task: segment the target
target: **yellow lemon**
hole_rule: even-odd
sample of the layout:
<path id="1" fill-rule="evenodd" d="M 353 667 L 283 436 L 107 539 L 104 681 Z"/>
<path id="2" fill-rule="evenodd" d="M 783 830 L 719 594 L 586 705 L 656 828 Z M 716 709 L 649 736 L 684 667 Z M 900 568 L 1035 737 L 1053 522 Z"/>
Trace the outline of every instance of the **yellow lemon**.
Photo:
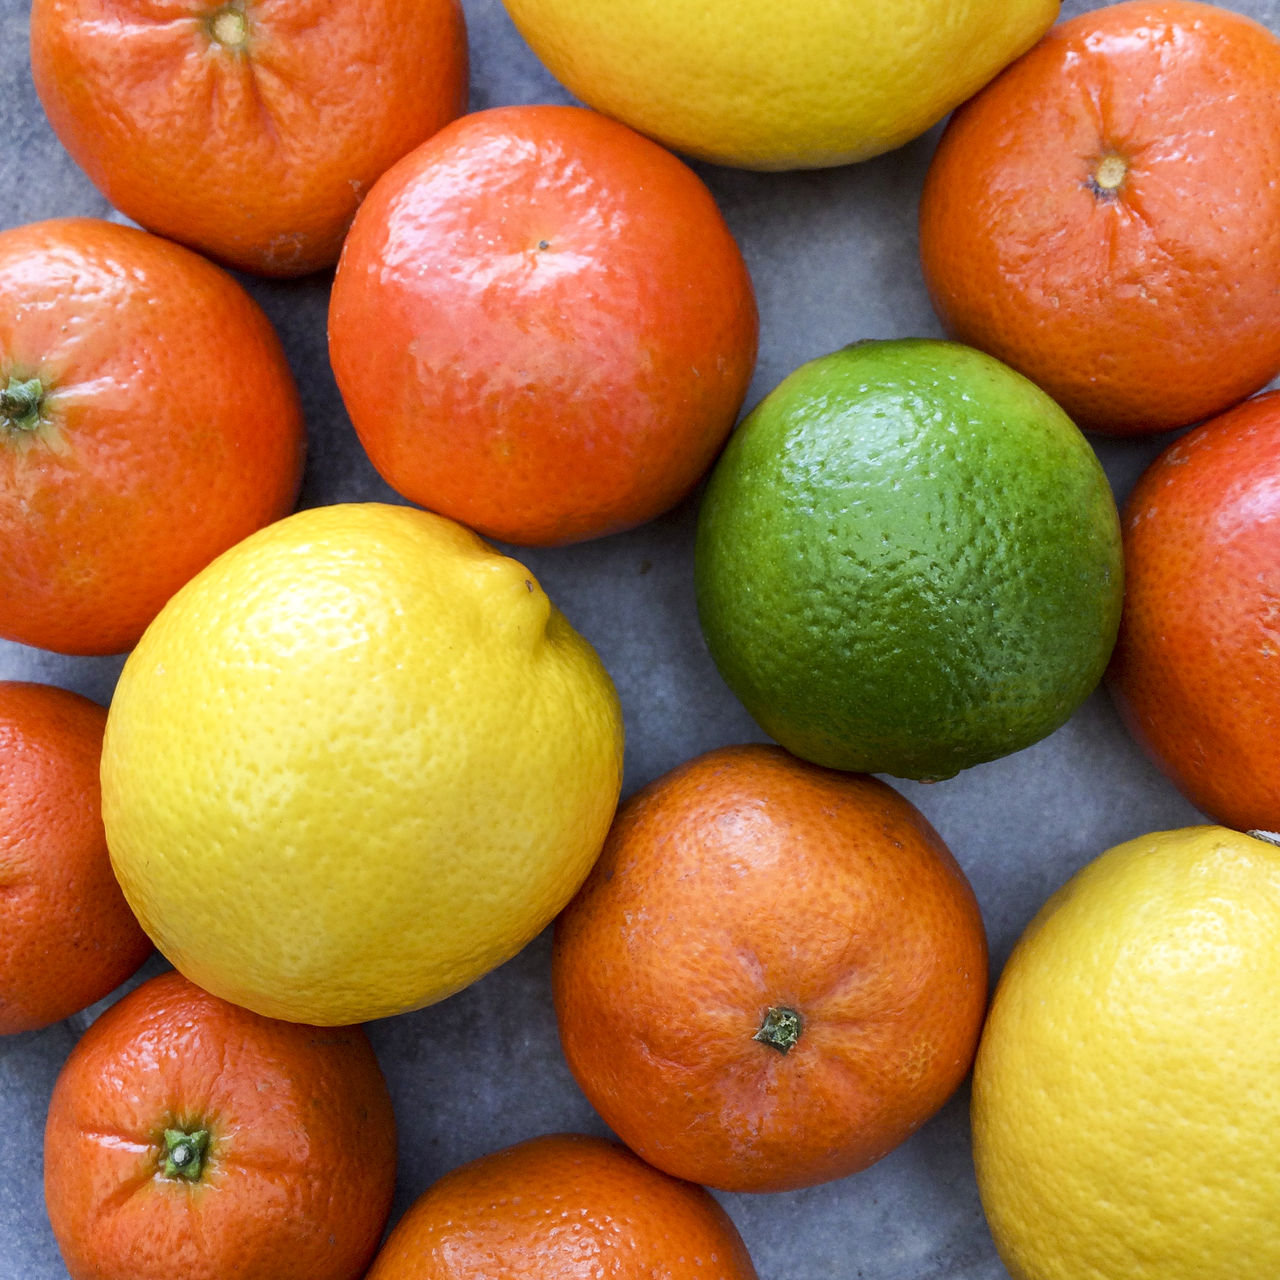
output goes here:
<path id="1" fill-rule="evenodd" d="M 395 1013 L 442 999 L 508 958 L 544 927 L 577 889 L 601 848 L 621 786 L 622 726 L 616 691 L 594 651 L 550 602 L 531 573 L 456 523 L 416 509 L 372 504 L 311 508 L 270 526 L 223 554 L 171 599 L 127 660 L 110 708 L 102 763 L 103 813 L 113 865 L 129 903 L 163 954 L 189 978 L 213 993 L 271 1017 L 340 1025 Z"/>
<path id="2" fill-rule="evenodd" d="M 1038 40 L 1058 15 L 1058 0 L 705 0 L 693 6 L 682 0 L 503 0 L 516 26 L 552 73 L 584 102 L 679 151 L 716 163 L 769 170 L 830 166 L 858 160 L 892 149 L 922 133 Z"/>
<path id="3" fill-rule="evenodd" d="M 1273 1280 L 1280 1275 L 1280 1078 L 1276 1064 L 1280 1032 L 1280 848 L 1222 827 L 1203 826 L 1153 834 L 1116 846 L 1082 871 L 1047 902 L 1018 943 L 999 982 L 976 1062 L 972 1106 L 974 1151 L 981 1197 L 1000 1256 L 1015 1280 Z"/>

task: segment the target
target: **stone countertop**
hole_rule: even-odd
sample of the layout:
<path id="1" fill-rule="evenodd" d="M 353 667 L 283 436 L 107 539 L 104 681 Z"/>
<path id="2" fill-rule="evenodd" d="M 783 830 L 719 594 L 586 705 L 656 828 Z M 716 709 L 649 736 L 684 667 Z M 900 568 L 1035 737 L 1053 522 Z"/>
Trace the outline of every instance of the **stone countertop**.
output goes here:
<path id="1" fill-rule="evenodd" d="M 859 338 L 942 335 L 927 299 L 917 259 L 914 212 L 938 130 L 894 153 L 840 170 L 768 175 L 698 165 L 741 244 L 753 274 L 761 311 L 761 350 L 748 407 L 803 361 Z M 1129 741 L 1104 693 L 1097 691 L 1062 729 L 1032 748 L 934 785 L 894 783 L 941 832 L 974 884 L 988 927 L 994 976 L 1026 921 L 1054 888 L 1104 849 L 1134 835 L 1202 820 Z M 569 1075 L 558 1046 L 549 988 L 549 938 L 544 934 L 510 963 L 440 1005 L 369 1026 L 397 1108 L 401 1157 L 395 1217 L 438 1175 L 471 1157 L 556 1129 L 606 1132 Z M 637 531 L 569 548 L 514 551 L 597 649 L 618 684 L 628 732 L 624 795 L 707 748 L 763 736 L 718 677 L 702 642 L 694 607 L 691 570 L 696 497 Z M 999 1280 L 1006 1277 L 990 1243 L 972 1175 L 964 1088 L 936 1117 L 877 1166 L 843 1180 L 792 1194 L 719 1197 L 742 1232 L 763 1280 Z M 65 1275 L 45 1217 L 41 1187 L 41 1138 L 46 1101 L 65 1055 L 102 1004 L 44 1031 L 0 1039 L 0 1278 L 43 1280 Z M 329 275 L 290 282 L 244 281 L 279 329 L 303 394 L 311 446 L 301 505 L 353 500 L 398 501 L 364 457 L 341 405 L 326 359 L 325 319 Z M 46 123 L 29 78 L 25 2 L 0 0 L 0 196 L 4 227 L 58 215 L 115 216 L 63 150 Z M 497 0 L 463 0 L 472 46 L 472 107 L 569 99 L 523 44 Z M 0 676 L 60 684 L 107 703 L 123 659 L 66 658 L 0 641 Z M 1120 501 L 1166 439 L 1094 441 Z M 1280 7 L 1272 0 L 1248 0 L 1235 6 L 1280 29 Z M 1063 16 L 1095 6 L 1067 2 Z M 153 957 L 141 977 L 165 967 Z"/>

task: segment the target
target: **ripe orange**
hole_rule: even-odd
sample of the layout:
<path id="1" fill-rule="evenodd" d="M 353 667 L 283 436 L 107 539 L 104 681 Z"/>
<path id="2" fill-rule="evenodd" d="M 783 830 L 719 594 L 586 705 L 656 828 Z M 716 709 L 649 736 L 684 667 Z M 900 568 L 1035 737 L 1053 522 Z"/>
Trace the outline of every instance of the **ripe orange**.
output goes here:
<path id="1" fill-rule="evenodd" d="M 95 703 L 68 690 L 40 684 L 0 681 L 0 1033 L 33 1030 L 63 1019 L 102 998 L 133 973 L 151 952 L 151 943 L 133 917 L 112 874 L 101 817 L 98 773 L 106 711 Z"/>
<path id="2" fill-rule="evenodd" d="M 220 1280 L 231 1275 L 279 1280 L 355 1280 L 364 1273 L 388 1218 L 395 1179 L 396 1135 L 390 1100 L 372 1047 L 359 1027 L 323 1029 L 267 1019 L 209 995 L 171 971 L 129 993 L 90 1026 L 67 1060 L 53 1091 L 45 1131 L 45 1195 L 52 1230 L 73 1280 Z"/>
<path id="3" fill-rule="evenodd" d="M 543 1280 L 584 1280 L 587 1276 L 629 1280 L 753 1280 L 757 1275 L 732 1221 L 705 1190 L 658 1172 L 615 1143 L 584 1135 L 562 1134 L 536 1138 L 472 1161 L 441 1178 L 410 1207 L 378 1254 L 366 1280 L 492 1280 L 499 1276 L 536 1276 Z"/>
<path id="4" fill-rule="evenodd" d="M 1261 387 L 1280 370 L 1280 183 L 1280 39 L 1249 17 L 1189 0 L 1134 0 L 1093 10 L 1062 24 L 953 115 L 930 166 L 920 206 L 920 245 L 926 280 L 939 316 L 953 336 L 999 357 L 1039 384 L 1085 429 L 1126 434 L 1180 427 L 1220 411 Z"/>
<path id="5" fill-rule="evenodd" d="M 1130 494 L 1123 517 L 1127 589 L 1119 634 L 1107 684 L 1128 728 L 1192 803 L 1220 823 L 1241 830 L 1280 830 L 1280 391 L 1257 397 L 1184 435 L 1153 462 Z"/>
<path id="6" fill-rule="evenodd" d="M 172 592 L 223 550 L 293 507 L 301 476 L 304 442 L 300 404 L 282 348 L 265 315 L 231 277 L 192 252 L 138 230 L 91 219 L 64 219 L 0 231 L 0 637 L 71 654 L 107 654 L 129 649 Z"/>
<path id="7" fill-rule="evenodd" d="M 360 439 L 383 478 L 411 500 L 496 538 L 524 544 L 568 543 L 636 526 L 670 508 L 692 488 L 728 434 L 747 389 L 756 355 L 757 315 L 751 282 L 740 252 L 706 187 L 682 161 L 624 126 L 577 107 L 537 106 L 491 109 L 456 121 L 410 155 L 378 182 L 353 225 L 334 281 L 329 322 L 331 358 L 341 393 Z"/>
<path id="8" fill-rule="evenodd" d="M 55 131 L 67 149 L 112 204 L 137 222 L 244 270 L 279 276 L 297 275 L 332 265 L 361 197 L 384 170 L 467 106 L 467 40 L 459 0 L 299 0 L 279 5 L 242 0 L 34 0 L 31 15 L 31 60 L 36 87 Z"/>
<path id="9" fill-rule="evenodd" d="M 883 1156 L 935 1112 L 962 1081 L 975 1049 L 987 992 L 987 954 L 982 919 L 968 882 L 945 845 L 914 806 L 875 778 L 831 771 L 799 761 L 775 746 L 750 745 L 713 750 L 655 781 L 623 805 L 597 866 L 557 924 L 553 954 L 553 989 L 563 1049 L 580 1087 L 613 1130 L 642 1157 L 670 1174 L 734 1192 L 793 1189 L 858 1171 Z"/>

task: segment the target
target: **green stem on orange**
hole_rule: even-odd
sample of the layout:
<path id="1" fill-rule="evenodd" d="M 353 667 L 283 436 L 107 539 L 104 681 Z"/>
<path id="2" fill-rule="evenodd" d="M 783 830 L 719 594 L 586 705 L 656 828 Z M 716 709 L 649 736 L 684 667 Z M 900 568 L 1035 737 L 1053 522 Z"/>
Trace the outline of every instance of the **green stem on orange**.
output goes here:
<path id="1" fill-rule="evenodd" d="M 772 1048 L 785 1055 L 797 1042 L 803 1030 L 803 1020 L 798 1012 L 788 1007 L 770 1007 L 767 1012 L 759 1028 L 752 1038 Z"/>
<path id="2" fill-rule="evenodd" d="M 40 426 L 40 415 L 45 389 L 39 378 L 21 379 L 10 375 L 7 385 L 0 389 L 0 428 L 12 432 L 33 432 Z"/>
<path id="3" fill-rule="evenodd" d="M 166 1152 L 162 1172 L 166 1177 L 191 1181 L 198 1181 L 201 1175 L 210 1137 L 208 1130 L 200 1129 L 189 1132 L 179 1129 L 166 1129 L 163 1134 Z"/>

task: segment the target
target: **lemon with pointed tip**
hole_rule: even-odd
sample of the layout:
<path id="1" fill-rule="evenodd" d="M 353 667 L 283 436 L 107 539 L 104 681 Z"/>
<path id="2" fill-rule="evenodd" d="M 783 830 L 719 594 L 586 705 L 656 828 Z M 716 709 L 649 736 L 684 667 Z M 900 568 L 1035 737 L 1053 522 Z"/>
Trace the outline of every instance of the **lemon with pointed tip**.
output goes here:
<path id="1" fill-rule="evenodd" d="M 513 955 L 548 923 L 580 885 L 604 841 L 621 785 L 622 722 L 614 687 L 594 651 L 552 604 L 530 572 L 453 521 L 419 510 L 376 503 L 305 510 L 258 532 L 213 562 L 164 607 L 125 664 L 109 713 L 103 756 L 103 813 L 113 865 L 130 905 L 163 954 L 190 979 L 215 994 L 274 1018 L 333 1025 L 390 1015 L 444 998 Z"/>

